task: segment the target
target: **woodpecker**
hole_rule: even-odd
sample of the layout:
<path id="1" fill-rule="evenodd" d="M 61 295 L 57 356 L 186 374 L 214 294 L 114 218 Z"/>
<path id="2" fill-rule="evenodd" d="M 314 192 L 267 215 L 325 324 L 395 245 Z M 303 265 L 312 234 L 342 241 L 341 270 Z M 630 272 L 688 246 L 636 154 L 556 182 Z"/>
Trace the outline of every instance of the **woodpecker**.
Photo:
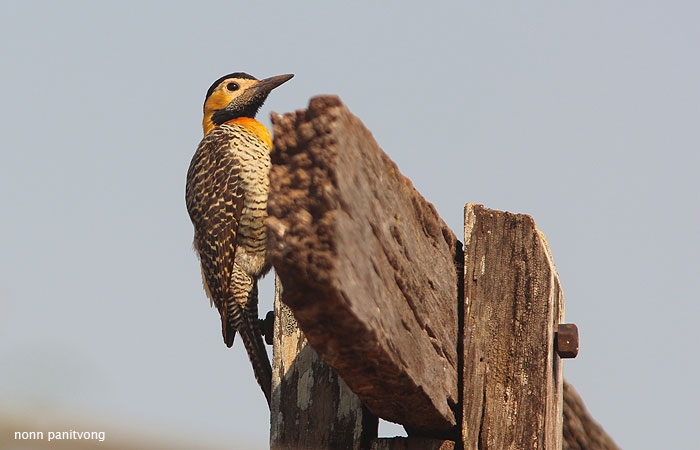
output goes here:
<path id="1" fill-rule="evenodd" d="M 258 298 L 257 281 L 271 269 L 266 253 L 266 210 L 269 187 L 270 153 L 272 146 L 271 134 L 266 127 L 255 119 L 256 114 L 272 90 L 292 78 L 292 73 L 259 80 L 241 71 L 223 76 L 214 82 L 205 95 L 202 124 L 204 136 L 195 153 L 188 169 L 185 196 L 187 209 L 194 228 L 194 247 L 200 259 L 204 290 L 212 305 L 216 306 L 221 318 L 223 340 L 228 347 L 232 347 L 236 331 L 240 334 L 252 365 L 256 377 L 269 405 L 271 389 L 271 367 L 262 337 L 258 313 Z"/>

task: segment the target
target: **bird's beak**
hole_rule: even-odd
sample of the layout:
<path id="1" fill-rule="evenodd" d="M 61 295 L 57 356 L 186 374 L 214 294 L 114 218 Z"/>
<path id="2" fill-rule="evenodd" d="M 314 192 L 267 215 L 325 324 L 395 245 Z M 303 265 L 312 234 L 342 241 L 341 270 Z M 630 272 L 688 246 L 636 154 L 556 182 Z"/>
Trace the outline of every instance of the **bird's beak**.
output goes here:
<path id="1" fill-rule="evenodd" d="M 255 91 L 256 96 L 261 94 L 266 97 L 272 90 L 289 80 L 295 75 L 292 74 L 285 74 L 271 77 L 261 80 L 253 87 Z"/>
<path id="2" fill-rule="evenodd" d="M 251 86 L 240 95 L 236 97 L 222 110 L 213 114 L 219 118 L 213 116 L 213 123 L 223 123 L 231 118 L 244 116 L 253 118 L 259 109 L 263 104 L 271 91 L 293 77 L 293 74 L 286 74 L 272 77 L 261 80 Z"/>

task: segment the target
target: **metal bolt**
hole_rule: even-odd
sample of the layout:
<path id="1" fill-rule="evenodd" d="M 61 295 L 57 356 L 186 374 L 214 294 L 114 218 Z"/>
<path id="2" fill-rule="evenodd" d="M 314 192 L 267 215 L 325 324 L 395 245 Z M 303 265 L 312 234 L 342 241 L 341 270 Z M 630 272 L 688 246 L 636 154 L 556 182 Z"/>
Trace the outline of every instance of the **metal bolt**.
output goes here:
<path id="1" fill-rule="evenodd" d="M 560 358 L 574 358 L 578 355 L 579 347 L 579 340 L 578 327 L 574 324 L 559 324 L 557 332 L 555 334 L 555 349 Z"/>

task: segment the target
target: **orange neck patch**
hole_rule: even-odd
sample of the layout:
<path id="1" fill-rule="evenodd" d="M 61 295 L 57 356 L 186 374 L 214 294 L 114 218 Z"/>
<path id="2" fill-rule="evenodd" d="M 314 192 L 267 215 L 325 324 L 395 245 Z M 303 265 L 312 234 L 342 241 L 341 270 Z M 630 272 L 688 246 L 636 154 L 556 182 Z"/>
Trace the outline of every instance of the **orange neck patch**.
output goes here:
<path id="1" fill-rule="evenodd" d="M 271 135 L 269 131 L 263 124 L 252 118 L 246 117 L 239 117 L 226 122 L 226 124 L 237 124 L 243 126 L 249 132 L 254 135 L 262 141 L 271 149 L 272 147 L 272 140 Z"/>

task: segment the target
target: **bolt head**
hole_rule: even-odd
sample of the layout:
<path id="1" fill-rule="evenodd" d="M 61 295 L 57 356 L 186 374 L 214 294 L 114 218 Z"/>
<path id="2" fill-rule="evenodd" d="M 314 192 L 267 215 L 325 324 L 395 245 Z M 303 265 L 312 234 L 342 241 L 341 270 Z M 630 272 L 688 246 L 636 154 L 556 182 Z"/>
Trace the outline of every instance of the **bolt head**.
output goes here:
<path id="1" fill-rule="evenodd" d="M 555 349 L 560 358 L 574 358 L 578 355 L 579 347 L 579 340 L 578 327 L 574 324 L 559 324 L 555 337 Z"/>

